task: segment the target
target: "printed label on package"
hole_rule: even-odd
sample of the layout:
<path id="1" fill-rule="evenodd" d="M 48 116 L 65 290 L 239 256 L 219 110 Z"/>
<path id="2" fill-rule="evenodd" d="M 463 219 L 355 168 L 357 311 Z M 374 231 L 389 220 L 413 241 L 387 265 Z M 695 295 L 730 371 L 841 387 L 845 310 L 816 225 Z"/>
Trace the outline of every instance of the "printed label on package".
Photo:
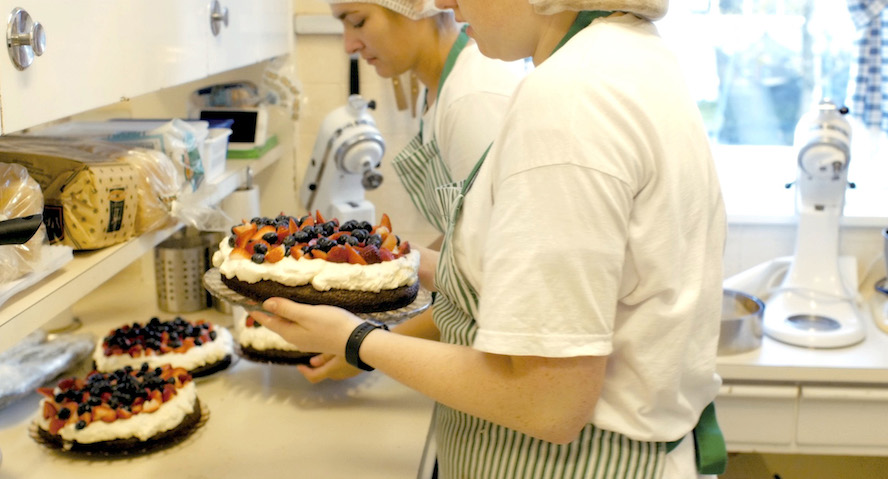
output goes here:
<path id="1" fill-rule="evenodd" d="M 114 188 L 109 191 L 109 215 L 107 232 L 109 233 L 119 231 L 122 227 L 126 194 L 125 193 L 125 188 Z"/>
<path id="2" fill-rule="evenodd" d="M 64 239 L 64 230 L 63 209 L 61 206 L 49 205 L 44 205 L 43 220 L 45 225 L 48 241 L 53 244 Z"/>

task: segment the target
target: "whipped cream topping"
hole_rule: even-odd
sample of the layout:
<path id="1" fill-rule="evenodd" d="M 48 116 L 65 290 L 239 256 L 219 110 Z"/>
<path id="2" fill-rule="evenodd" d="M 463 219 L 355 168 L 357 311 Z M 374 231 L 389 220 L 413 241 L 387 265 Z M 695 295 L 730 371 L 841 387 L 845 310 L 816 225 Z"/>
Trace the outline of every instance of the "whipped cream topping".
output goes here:
<path id="1" fill-rule="evenodd" d="M 164 364 L 170 364 L 175 367 L 182 367 L 190 371 L 202 366 L 217 362 L 233 352 L 233 338 L 231 334 L 226 328 L 214 325 L 213 329 L 217 335 L 214 340 L 188 349 L 185 353 L 179 353 L 173 352 L 160 355 L 143 355 L 132 357 L 126 353 L 120 355 L 104 356 L 103 339 L 99 339 L 93 354 L 93 359 L 96 364 L 96 369 L 100 371 L 113 371 L 123 368 L 128 365 L 138 370 L 143 363 L 147 362 L 151 368 L 159 367 Z"/>
<path id="2" fill-rule="evenodd" d="M 220 242 L 219 250 L 214 253 L 213 264 L 229 279 L 235 278 L 248 283 L 255 283 L 265 279 L 289 286 L 298 286 L 310 284 L 318 291 L 327 291 L 332 289 L 377 292 L 414 284 L 418 279 L 420 253 L 415 249 L 405 256 L 389 261 L 367 265 L 344 263 L 334 263 L 321 259 L 295 258 L 288 256 L 277 262 L 257 264 L 247 258 L 231 258 L 229 254 L 232 249 L 226 237 Z"/>
<path id="3" fill-rule="evenodd" d="M 248 314 L 244 308 L 236 306 L 232 308 L 234 323 L 234 332 L 240 344 L 258 350 L 269 350 L 300 351 L 294 345 L 288 342 L 276 332 L 264 327 L 247 327 L 246 322 Z"/>
<path id="4" fill-rule="evenodd" d="M 102 421 L 90 422 L 85 428 L 77 430 L 74 423 L 67 424 L 57 432 L 64 441 L 74 441 L 83 444 L 135 437 L 143 442 L 157 434 L 174 428 L 181 423 L 186 416 L 194 411 L 195 401 L 197 396 L 194 382 L 190 381 L 177 390 L 177 394 L 155 411 L 150 413 L 140 412 L 127 419 L 118 419 L 109 423 Z M 41 429 L 49 431 L 49 419 L 45 419 L 42 413 L 43 407 L 42 403 L 48 400 L 44 398 L 34 419 Z M 60 389 L 56 387 L 55 392 L 60 393 Z"/>

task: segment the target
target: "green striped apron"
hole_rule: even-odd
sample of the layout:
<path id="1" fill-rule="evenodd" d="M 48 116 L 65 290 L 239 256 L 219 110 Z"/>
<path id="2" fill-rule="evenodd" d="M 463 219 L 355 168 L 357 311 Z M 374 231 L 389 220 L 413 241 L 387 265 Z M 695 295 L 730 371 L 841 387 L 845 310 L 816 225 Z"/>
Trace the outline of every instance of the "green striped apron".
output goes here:
<path id="1" fill-rule="evenodd" d="M 419 132 L 393 160 L 391 164 L 414 204 L 421 213 L 438 231 L 443 233 L 446 225 L 446 220 L 443 216 L 444 212 L 438 211 L 434 196 L 434 191 L 438 186 L 452 183 L 453 181 L 449 168 L 442 159 L 436 138 L 432 138 L 428 143 L 423 144 L 422 125 Z M 468 42 L 469 38 L 463 28 L 448 55 L 438 84 L 438 97 L 458 57 Z"/>
<path id="2" fill-rule="evenodd" d="M 446 479 L 600 479 L 606 478 L 641 479 L 659 478 L 663 472 L 666 456 L 678 443 L 636 441 L 617 433 L 600 429 L 588 423 L 574 442 L 562 445 L 547 442 L 467 414 L 437 403 L 434 412 L 435 435 L 439 478 Z M 486 157 L 486 151 L 466 180 L 434 189 L 438 212 L 446 213 L 447 222 L 435 280 L 438 293 L 433 313 L 435 323 L 440 331 L 442 342 L 463 345 L 472 345 L 477 332 L 478 295 L 459 270 L 454 256 L 452 243 L 455 226 L 460 216 L 464 199 Z M 611 12 L 581 12 L 571 29 L 558 47 L 596 18 Z"/>
<path id="3" fill-rule="evenodd" d="M 635 441 L 616 433 L 602 430 L 588 423 L 576 441 L 565 445 L 552 444 L 436 403 L 436 441 L 439 475 L 443 479 L 534 479 L 555 478 L 574 479 L 623 478 L 652 479 L 661 476 L 667 451 L 667 443 Z M 443 342 L 471 346 L 477 331 L 476 316 L 478 304 L 478 295 L 459 271 L 452 250 L 452 237 L 455 224 L 460 214 L 464 198 L 484 158 L 466 180 L 457 185 L 439 188 L 437 192 L 443 208 L 451 213 L 440 255 L 436 278 L 438 293 L 433 314 Z"/>

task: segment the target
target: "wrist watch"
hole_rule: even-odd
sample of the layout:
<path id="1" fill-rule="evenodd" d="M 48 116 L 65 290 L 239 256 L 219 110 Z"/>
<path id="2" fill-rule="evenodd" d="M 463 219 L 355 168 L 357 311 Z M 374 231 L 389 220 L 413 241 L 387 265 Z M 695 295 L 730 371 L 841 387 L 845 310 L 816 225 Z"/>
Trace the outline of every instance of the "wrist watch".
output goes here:
<path id="1" fill-rule="evenodd" d="M 350 335 L 347 341 L 345 349 L 345 358 L 348 364 L 365 371 L 373 371 L 374 368 L 365 363 L 360 359 L 359 350 L 363 341 L 370 332 L 376 329 L 383 329 L 387 331 L 390 329 L 383 323 L 368 320 L 362 323 L 355 328 Z"/>

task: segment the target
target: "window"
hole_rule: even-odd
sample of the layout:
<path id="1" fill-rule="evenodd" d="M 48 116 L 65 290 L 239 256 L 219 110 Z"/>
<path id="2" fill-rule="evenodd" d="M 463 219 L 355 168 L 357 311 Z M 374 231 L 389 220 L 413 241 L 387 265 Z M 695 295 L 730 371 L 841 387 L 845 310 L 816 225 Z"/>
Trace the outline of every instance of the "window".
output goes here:
<path id="1" fill-rule="evenodd" d="M 828 98 L 840 105 L 845 105 L 854 46 L 855 33 L 846 2 L 838 0 L 685 0 L 670 2 L 669 14 L 657 24 L 663 38 L 673 46 L 684 68 L 702 114 L 710 137 L 715 145 L 792 145 L 794 129 L 800 117 L 822 99 Z"/>

